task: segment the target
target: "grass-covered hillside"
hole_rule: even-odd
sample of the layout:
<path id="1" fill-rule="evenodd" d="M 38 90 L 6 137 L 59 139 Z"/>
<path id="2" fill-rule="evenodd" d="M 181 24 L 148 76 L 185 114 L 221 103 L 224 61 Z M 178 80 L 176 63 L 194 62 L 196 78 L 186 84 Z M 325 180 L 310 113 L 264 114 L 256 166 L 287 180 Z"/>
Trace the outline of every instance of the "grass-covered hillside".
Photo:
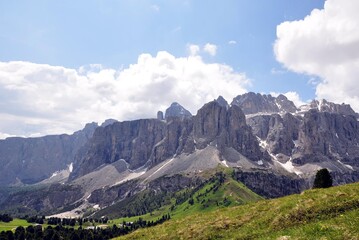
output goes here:
<path id="1" fill-rule="evenodd" d="M 130 221 L 138 220 L 139 217 L 148 221 L 156 220 L 164 215 L 170 214 L 172 218 L 176 218 L 181 217 L 198 212 L 205 212 L 220 208 L 242 205 L 251 202 L 257 201 L 263 198 L 250 190 L 243 184 L 233 179 L 231 170 L 220 168 L 208 172 L 204 173 L 207 180 L 195 187 L 184 189 L 175 193 L 165 192 L 155 193 L 155 191 L 143 191 L 125 200 L 115 204 L 96 213 L 95 217 L 107 216 L 111 219 L 118 218 L 115 222 Z M 120 218 L 124 216 L 135 216 L 133 217 Z"/>
<path id="2" fill-rule="evenodd" d="M 293 195 L 277 199 L 269 200 L 262 200 L 255 203 L 251 203 L 240 206 L 224 208 L 211 211 L 193 211 L 193 213 L 188 215 L 182 215 L 175 213 L 173 218 L 160 225 L 153 227 L 138 230 L 128 235 L 122 237 L 117 239 L 346 239 L 359 239 L 359 183 L 355 183 L 342 186 L 323 189 L 308 190 L 299 195 Z"/>

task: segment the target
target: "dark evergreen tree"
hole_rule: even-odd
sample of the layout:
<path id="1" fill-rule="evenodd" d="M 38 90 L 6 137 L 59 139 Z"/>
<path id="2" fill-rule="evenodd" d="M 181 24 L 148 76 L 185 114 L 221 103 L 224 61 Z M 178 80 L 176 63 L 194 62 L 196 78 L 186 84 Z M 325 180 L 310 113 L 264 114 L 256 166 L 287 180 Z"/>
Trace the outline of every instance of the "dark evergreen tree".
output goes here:
<path id="1" fill-rule="evenodd" d="M 14 240 L 15 239 L 14 236 L 13 232 L 9 230 L 7 231 L 6 232 L 7 240 Z"/>
<path id="2" fill-rule="evenodd" d="M 20 226 L 16 228 L 15 233 L 15 239 L 21 240 L 25 240 L 25 228 L 21 226 Z"/>
<path id="3" fill-rule="evenodd" d="M 26 228 L 26 232 L 25 239 L 34 239 L 35 237 L 35 230 L 34 226 L 31 225 Z"/>
<path id="4" fill-rule="evenodd" d="M 35 239 L 43 239 L 43 234 L 42 227 L 41 225 L 37 225 L 34 227 L 35 231 L 34 233 Z"/>
<path id="5" fill-rule="evenodd" d="M 13 218 L 8 214 L 0 214 L 0 221 L 5 222 L 9 222 L 13 220 Z"/>
<path id="6" fill-rule="evenodd" d="M 313 186 L 313 188 L 326 188 L 331 187 L 333 183 L 332 178 L 328 170 L 329 169 L 324 168 L 324 169 L 319 170 L 316 175 L 315 178 Z"/>
<path id="7" fill-rule="evenodd" d="M 49 226 L 45 229 L 44 234 L 44 240 L 51 240 L 55 232 L 51 226 Z"/>

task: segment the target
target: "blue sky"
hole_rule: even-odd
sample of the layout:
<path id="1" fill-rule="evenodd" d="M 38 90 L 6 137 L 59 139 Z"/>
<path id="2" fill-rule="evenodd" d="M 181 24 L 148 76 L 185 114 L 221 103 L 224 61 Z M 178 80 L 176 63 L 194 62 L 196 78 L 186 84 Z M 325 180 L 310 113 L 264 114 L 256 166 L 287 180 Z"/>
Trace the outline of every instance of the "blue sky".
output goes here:
<path id="1" fill-rule="evenodd" d="M 359 108 L 359 99 L 352 87 L 355 82 L 354 75 L 358 58 L 356 41 L 359 37 L 355 34 L 359 20 L 354 13 L 359 7 L 356 0 L 284 0 L 261 1 L 257 0 L 211 0 L 207 1 L 193 0 L 128 0 L 52 1 L 38 0 L 30 1 L 0 1 L 0 91 L 2 102 L 0 106 L 0 117 L 5 123 L 0 126 L 0 137 L 12 135 L 34 136 L 64 131 L 69 132 L 77 129 L 86 122 L 103 120 L 110 117 L 124 120 L 155 115 L 155 109 L 163 109 L 173 101 L 178 101 L 195 113 L 200 106 L 217 94 L 226 95 L 230 103 L 232 95 L 250 91 L 265 93 L 281 93 L 294 92 L 304 101 L 315 98 L 327 98 L 334 101 L 351 103 Z M 353 60 L 355 66 L 345 66 L 345 72 L 328 66 L 328 61 L 342 49 L 343 61 Z M 341 83 L 336 95 L 331 93 L 338 77 L 349 80 Z M 54 117 L 65 113 L 69 113 L 66 118 Z M 212 52 L 204 47 L 212 45 Z M 190 89 L 194 87 L 192 101 Z M 328 49 L 333 53 L 327 57 Z M 115 90 L 122 96 L 117 98 Z M 348 32 L 352 38 L 347 40 Z M 210 90 L 205 92 L 206 84 Z"/>
<path id="2" fill-rule="evenodd" d="M 163 49 L 176 56 L 186 56 L 186 45 L 211 43 L 218 46 L 218 54 L 214 57 L 206 57 L 205 61 L 224 63 L 245 74 L 254 81 L 249 90 L 259 92 L 275 92 L 298 91 L 303 99 L 314 98 L 314 88 L 307 84 L 309 77 L 292 73 L 272 74 L 272 69 L 282 72 L 281 65 L 276 61 L 273 51 L 273 44 L 276 38 L 276 26 L 282 22 L 301 19 L 310 13 L 315 8 L 323 8 L 324 0 L 298 0 L 250 1 L 246 0 L 206 1 L 185 1 L 181 0 L 163 1 L 129 0 L 123 1 L 0 1 L 0 26 L 1 30 L 0 46 L 0 61 L 17 60 L 76 68 L 89 64 L 102 64 L 108 67 L 119 68 L 136 62 L 138 56 L 143 53 L 155 54 Z M 232 40 L 238 44 L 227 44 Z"/>

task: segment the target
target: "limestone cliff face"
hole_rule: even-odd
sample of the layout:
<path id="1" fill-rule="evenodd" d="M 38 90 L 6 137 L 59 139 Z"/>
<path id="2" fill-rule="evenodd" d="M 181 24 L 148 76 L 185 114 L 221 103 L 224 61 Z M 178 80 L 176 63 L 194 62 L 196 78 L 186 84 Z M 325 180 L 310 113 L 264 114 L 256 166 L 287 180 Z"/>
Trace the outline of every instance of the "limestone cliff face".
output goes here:
<path id="1" fill-rule="evenodd" d="M 216 143 L 218 148 L 222 150 L 226 147 L 232 147 L 245 156 L 254 161 L 260 159 L 262 156 L 258 143 L 249 126 L 246 124 L 245 115 L 238 106 L 234 105 L 227 109 L 227 108 L 216 101 L 214 101 L 204 105 L 198 112 L 194 119 L 194 137 L 196 146 L 198 149 L 202 149 L 212 142 Z"/>
<path id="2" fill-rule="evenodd" d="M 152 154 L 149 159 L 148 166 L 152 167 L 165 160 L 173 157 L 182 153 L 190 153 L 195 151 L 192 130 L 193 132 L 193 121 L 192 119 L 177 117 L 171 117 L 173 118 L 167 119 L 167 123 L 165 123 L 165 128 L 163 138 L 153 147 Z"/>
<path id="3" fill-rule="evenodd" d="M 327 166 L 333 170 L 348 171 L 354 170 L 350 167 L 358 166 L 359 142 L 359 124 L 355 116 L 351 114 L 345 115 L 333 112 L 322 112 L 315 109 L 311 109 L 302 115 L 293 115 L 289 113 L 282 115 L 277 114 L 267 115 L 260 115 L 248 118 L 247 121 L 252 128 L 255 135 L 261 139 L 263 147 L 273 155 L 279 157 L 283 163 L 290 159 L 295 164 L 301 166 L 307 163 L 323 163 L 330 164 Z M 348 164 L 351 166 L 346 166 L 343 164 Z"/>
<path id="4" fill-rule="evenodd" d="M 75 167 L 73 172 L 70 176 L 70 180 L 91 172 L 102 165 L 112 163 L 121 159 L 125 160 L 128 164 L 130 169 L 135 169 L 141 167 L 150 159 L 154 146 L 164 138 L 166 130 L 166 123 L 163 122 L 156 119 L 143 119 L 139 120 L 122 122 L 117 122 L 104 128 L 100 127 L 96 129 L 92 139 L 85 145 L 80 154 L 75 157 Z"/>
<path id="5" fill-rule="evenodd" d="M 121 159 L 125 160 L 128 164 L 129 169 L 133 170 L 142 166 L 150 168 L 165 160 L 181 154 L 188 154 L 192 153 L 197 149 L 201 149 L 206 148 L 209 144 L 216 145 L 219 150 L 226 148 L 233 148 L 245 156 L 254 161 L 259 160 L 262 156 L 256 137 L 252 133 L 251 129 L 246 123 L 244 114 L 238 106 L 227 107 L 222 105 L 215 100 L 203 106 L 198 112 L 196 116 L 190 118 L 176 117 L 170 117 L 166 119 L 166 122 L 155 119 L 149 119 L 124 122 L 118 122 L 104 128 L 99 127 L 95 132 L 93 137 L 82 150 L 80 155 L 76 157 L 75 167 L 73 172 L 70 177 L 71 180 L 89 173 L 104 164 L 112 163 Z"/>
<path id="6" fill-rule="evenodd" d="M 300 147 L 294 153 L 300 156 L 295 161 L 302 164 L 306 162 L 317 162 L 333 160 L 340 160 L 344 159 L 345 162 L 350 162 L 355 163 L 359 152 L 359 123 L 353 115 L 346 115 L 324 112 L 319 112 L 315 110 L 310 110 L 305 114 L 299 130 L 299 143 Z"/>
<path id="7" fill-rule="evenodd" d="M 74 157 L 78 151 L 91 137 L 97 125 L 95 122 L 91 124 L 87 124 L 84 129 L 71 135 L 57 135 L 34 138 L 8 138 L 4 140 L 0 140 L 0 165 L 2 166 L 0 169 L 0 185 L 29 184 L 38 182 L 51 176 L 56 171 L 68 168 L 69 164 L 74 161 Z"/>
<path id="8" fill-rule="evenodd" d="M 294 142 L 298 140 L 300 120 L 294 116 L 288 113 L 283 116 L 278 114 L 268 115 L 261 115 L 250 118 L 247 120 L 249 125 L 252 126 L 253 132 L 257 136 L 268 145 L 268 149 L 271 153 L 276 154 L 282 153 L 290 156 L 295 146 Z"/>

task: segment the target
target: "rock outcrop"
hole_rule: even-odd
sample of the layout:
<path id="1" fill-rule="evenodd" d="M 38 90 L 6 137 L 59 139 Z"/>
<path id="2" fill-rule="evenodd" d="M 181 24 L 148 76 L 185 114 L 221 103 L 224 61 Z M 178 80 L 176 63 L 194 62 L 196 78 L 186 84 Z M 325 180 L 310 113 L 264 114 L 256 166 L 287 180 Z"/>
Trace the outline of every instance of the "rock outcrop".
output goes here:
<path id="1" fill-rule="evenodd" d="M 298 177 L 289 177 L 285 175 L 279 175 L 275 173 L 268 171 L 247 171 L 235 170 L 234 173 L 234 177 L 239 181 L 243 183 L 250 189 L 254 192 L 258 194 L 267 198 L 276 198 L 292 194 L 297 194 L 310 187 L 309 183 L 303 179 Z"/>
<path id="2" fill-rule="evenodd" d="M 97 127 L 96 123 L 86 124 L 84 129 L 71 135 L 56 135 L 34 138 L 22 138 L 16 137 L 0 140 L 0 165 L 2 166 L 0 169 L 0 186 L 26 184 L 31 184 L 39 182 L 49 177 L 55 172 L 63 169 L 67 169 L 74 160 L 74 157 L 80 148 L 91 138 L 93 133 Z"/>
<path id="3" fill-rule="evenodd" d="M 157 119 L 160 120 L 164 120 L 164 116 L 162 111 L 158 111 L 157 114 Z"/>

